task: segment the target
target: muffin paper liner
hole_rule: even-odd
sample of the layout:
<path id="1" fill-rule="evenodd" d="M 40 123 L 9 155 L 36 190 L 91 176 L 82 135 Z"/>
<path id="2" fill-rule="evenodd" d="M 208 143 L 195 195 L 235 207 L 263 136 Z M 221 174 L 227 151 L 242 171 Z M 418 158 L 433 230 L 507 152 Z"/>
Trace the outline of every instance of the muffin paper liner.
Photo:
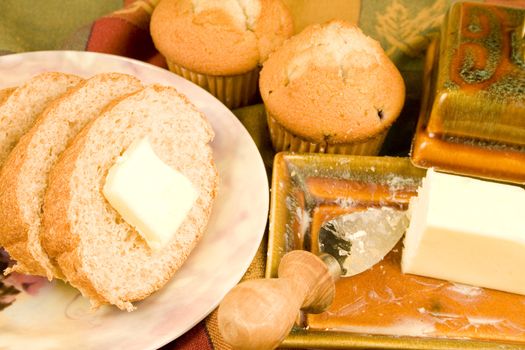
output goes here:
<path id="1" fill-rule="evenodd" d="M 284 128 L 276 121 L 274 117 L 267 112 L 267 118 L 270 135 L 273 146 L 276 152 L 286 151 L 297 152 L 325 153 L 336 154 L 363 155 L 377 155 L 380 151 L 389 129 L 387 129 L 376 135 L 368 139 L 352 143 L 346 143 L 330 144 L 326 142 L 317 143 L 305 140 L 291 133 Z"/>
<path id="2" fill-rule="evenodd" d="M 236 108 L 249 105 L 257 93 L 257 89 L 259 73 L 259 67 L 256 68 L 244 74 L 227 76 L 221 76 L 207 75 L 195 72 L 167 60 L 169 70 L 197 84 L 208 91 L 217 98 L 230 109 Z"/>

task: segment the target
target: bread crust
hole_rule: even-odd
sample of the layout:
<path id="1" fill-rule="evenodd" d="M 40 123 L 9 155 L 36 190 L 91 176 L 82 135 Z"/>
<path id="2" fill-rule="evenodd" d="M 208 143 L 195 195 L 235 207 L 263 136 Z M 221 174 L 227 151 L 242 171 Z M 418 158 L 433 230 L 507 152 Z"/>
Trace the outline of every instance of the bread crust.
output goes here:
<path id="1" fill-rule="evenodd" d="M 266 59 L 269 53 L 281 45 L 293 32 L 293 21 L 290 13 L 281 0 L 260 0 L 261 10 L 254 28 L 239 28 L 230 14 L 221 9 L 211 9 L 195 14 L 191 0 L 163 0 L 155 9 L 153 13 L 150 28 L 153 40 L 158 50 L 170 61 L 198 73 L 213 75 L 233 75 L 242 74 L 254 69 Z"/>
<path id="2" fill-rule="evenodd" d="M 180 254 L 165 265 L 158 279 L 153 283 L 145 285 L 138 290 L 131 290 L 119 295 L 113 294 L 102 286 L 97 286 L 93 279 L 96 272 L 88 269 L 86 258 L 83 254 L 89 247 L 89 243 L 84 242 L 82 238 L 82 232 L 77 232 L 71 218 L 74 185 L 72 180 L 86 150 L 89 145 L 97 136 L 97 124 L 110 119 L 112 111 L 121 103 L 126 103 L 126 97 L 115 101 L 107 107 L 100 117 L 94 120 L 79 133 L 51 171 L 49 178 L 49 184 L 44 201 L 43 230 L 43 246 L 48 255 L 57 262 L 70 284 L 80 290 L 82 294 L 90 299 L 93 306 L 110 303 L 122 309 L 130 311 L 134 309 L 132 302 L 142 300 L 163 286 L 183 263 L 204 232 L 204 226 L 199 232 L 195 232 L 195 237 L 188 246 L 181 245 Z M 139 92 L 128 97 L 139 99 L 146 95 L 146 90 L 162 93 L 167 90 L 176 93 L 178 97 L 189 103 L 185 97 L 180 95 L 172 88 L 157 86 L 151 86 Z M 207 160 L 213 168 L 214 177 L 211 201 L 215 197 L 217 182 L 217 174 L 210 151 Z M 201 131 L 206 134 L 205 138 L 210 142 L 213 137 L 213 131 L 207 122 L 208 127 Z M 209 218 L 211 211 L 211 202 L 204 209 L 206 218 Z M 104 196 L 101 192 L 96 196 Z M 115 210 L 108 205 L 109 210 Z M 205 120 L 204 116 L 199 113 L 201 117 Z"/>
<path id="3" fill-rule="evenodd" d="M 11 244 L 15 241 L 9 239 L 13 236 L 9 232 L 12 232 L 12 228 L 7 226 L 11 225 L 11 220 L 4 223 L 0 220 L 0 225 L 6 228 L 7 232 L 8 232 L 3 240 L 0 238 L 0 244 L 2 244 L 2 240 L 5 244 Z M 4 103 L 8 98 L 17 88 L 7 88 L 0 90 L 0 105 Z M 18 212 L 18 206 L 13 207 L 9 205 L 5 207 L 7 211 L 6 215 L 9 217 L 11 212 Z M 4 182 L 0 182 L 0 202 L 2 201 L 2 197 L 1 193 L 6 191 L 5 187 L 9 188 L 9 186 L 2 186 Z M 8 196 L 16 196 L 16 192 L 12 191 L 9 191 Z M 13 246 L 12 250 L 18 252 L 21 248 Z M 9 203 L 13 202 L 11 198 L 6 198 L 6 201 Z M 11 271 L 11 267 L 7 272 L 5 273 L 9 273 Z M 2 213 L 0 211 L 0 216 Z M 14 223 L 15 226 L 17 223 Z"/>
<path id="4" fill-rule="evenodd" d="M 48 188 L 45 195 L 43 213 L 43 230 L 41 234 L 42 242 L 45 251 L 53 262 L 61 255 L 73 251 L 75 247 L 79 245 L 79 240 L 78 236 L 70 235 L 71 229 L 67 214 L 68 204 L 71 199 L 71 195 L 69 183 L 70 176 L 75 167 L 75 163 L 80 151 L 81 145 L 78 141 L 71 144 L 66 151 L 62 153 L 61 157 L 57 163 L 51 170 L 49 177 Z M 75 138 L 81 141 L 87 131 L 88 126 Z"/>
<path id="5" fill-rule="evenodd" d="M 18 198 L 18 176 L 26 154 L 21 154 L 17 152 L 12 152 L 0 171 L 0 244 L 10 255 L 12 259 L 16 260 L 16 264 L 4 272 L 6 273 L 15 272 L 45 276 L 47 275 L 45 269 L 33 259 L 26 244 L 29 230 L 29 226 L 23 219 L 22 214 L 21 203 Z"/>
<path id="6" fill-rule="evenodd" d="M 6 88 L 4 89 L 0 89 L 0 105 L 5 102 L 5 101 L 11 94 L 17 88 Z"/>

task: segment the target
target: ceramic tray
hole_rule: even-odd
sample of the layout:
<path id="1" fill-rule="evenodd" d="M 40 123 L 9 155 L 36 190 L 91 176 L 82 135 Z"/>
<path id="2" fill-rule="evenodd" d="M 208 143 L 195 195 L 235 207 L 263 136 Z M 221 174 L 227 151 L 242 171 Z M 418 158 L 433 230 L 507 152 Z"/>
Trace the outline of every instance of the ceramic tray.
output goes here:
<path id="1" fill-rule="evenodd" d="M 525 296 L 451 283 L 444 281 L 401 273 L 399 264 L 402 250 L 402 241 L 397 246 L 380 262 L 370 269 L 353 277 L 343 277 L 337 282 L 335 301 L 328 310 L 318 315 L 304 315 L 284 342 L 283 347 L 332 348 L 431 349 L 525 349 Z M 407 158 L 368 157 L 316 154 L 305 155 L 281 153 L 275 157 L 273 176 L 269 234 L 267 277 L 275 277 L 280 259 L 288 250 L 304 249 L 316 252 L 316 236 L 323 222 L 341 214 L 373 206 L 388 206 L 405 210 L 411 197 L 415 194 L 425 171 L 412 166 Z"/>

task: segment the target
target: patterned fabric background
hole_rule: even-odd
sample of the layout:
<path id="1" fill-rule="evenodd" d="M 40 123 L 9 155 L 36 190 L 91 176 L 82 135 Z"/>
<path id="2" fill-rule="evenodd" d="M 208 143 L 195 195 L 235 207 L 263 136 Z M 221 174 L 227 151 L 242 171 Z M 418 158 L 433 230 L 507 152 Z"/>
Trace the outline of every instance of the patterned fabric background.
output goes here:
<path id="1" fill-rule="evenodd" d="M 1 0 L 0 5 L 0 55 L 26 51 L 68 49 L 110 53 L 138 59 L 166 68 L 165 60 L 154 48 L 148 30 L 150 16 L 158 0 L 48 0 L 44 1 L 24 0 Z M 285 0 L 294 15 L 296 29 L 300 30 L 310 23 L 321 22 L 334 18 L 342 18 L 359 25 L 365 33 L 379 41 L 403 74 L 407 87 L 407 101 L 402 115 L 394 127 L 386 142 L 384 153 L 394 155 L 406 155 L 418 115 L 423 59 L 426 48 L 435 35 L 452 0 L 329 0 L 323 1 L 301 0 Z M 229 349 L 218 333 L 215 311 L 205 320 L 177 340 L 167 345 L 162 349 Z M 234 111 L 253 137 L 268 167 L 271 167 L 273 153 L 271 149 L 261 104 Z M 38 287 L 32 279 L 11 275 L 3 284 L 0 280 L 0 310 L 14 301 L 18 293 L 30 293 L 32 289 Z M 266 252 L 264 240 L 245 278 L 263 277 Z M 513 6 L 525 6 L 525 0 L 487 0 L 486 2 L 507 4 Z M 8 261 L 3 253 L 0 257 L 0 265 L 5 266 Z"/>

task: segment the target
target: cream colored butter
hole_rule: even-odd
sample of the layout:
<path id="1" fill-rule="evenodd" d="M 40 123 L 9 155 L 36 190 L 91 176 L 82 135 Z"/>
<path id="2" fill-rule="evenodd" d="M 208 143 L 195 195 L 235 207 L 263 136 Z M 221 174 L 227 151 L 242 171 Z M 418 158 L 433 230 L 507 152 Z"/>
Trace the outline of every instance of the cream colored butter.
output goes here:
<path id="1" fill-rule="evenodd" d="M 402 272 L 421 275 L 521 294 L 525 294 L 525 274 L 522 270 L 525 266 L 525 191 L 522 187 L 439 173 L 429 169 L 416 198 L 413 198 L 409 208 L 411 221 L 405 237 L 402 259 Z"/>
<path id="2" fill-rule="evenodd" d="M 133 143 L 109 170 L 103 190 L 103 194 L 114 209 L 122 216 L 125 221 L 134 227 L 152 249 L 159 249 L 166 245 L 174 235 L 192 207 L 198 195 L 196 190 L 188 178 L 163 162 L 155 153 L 148 140 L 144 138 Z"/>

